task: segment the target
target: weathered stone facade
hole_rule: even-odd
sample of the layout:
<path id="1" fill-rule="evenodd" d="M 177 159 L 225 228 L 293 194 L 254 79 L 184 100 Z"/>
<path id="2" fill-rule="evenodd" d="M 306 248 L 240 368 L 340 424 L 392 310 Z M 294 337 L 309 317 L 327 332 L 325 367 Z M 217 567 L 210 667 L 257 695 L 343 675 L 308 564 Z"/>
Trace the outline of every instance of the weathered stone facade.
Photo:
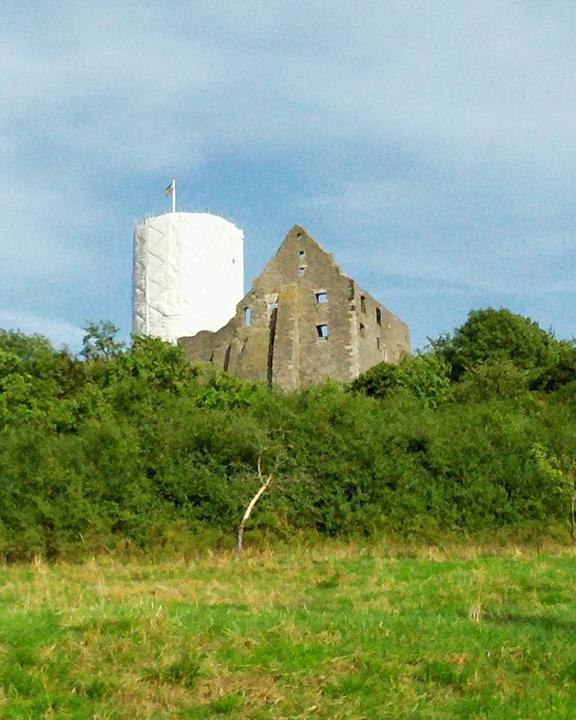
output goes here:
<path id="1" fill-rule="evenodd" d="M 235 316 L 217 332 L 204 332 L 178 339 L 190 360 L 211 362 L 243 379 L 267 381 L 271 385 L 290 390 L 319 383 L 329 377 L 346 383 L 381 361 L 395 362 L 410 351 L 408 327 L 342 272 L 334 261 L 302 227 L 295 226 L 288 234 L 276 254 L 253 284 L 250 291 L 237 306 Z"/>

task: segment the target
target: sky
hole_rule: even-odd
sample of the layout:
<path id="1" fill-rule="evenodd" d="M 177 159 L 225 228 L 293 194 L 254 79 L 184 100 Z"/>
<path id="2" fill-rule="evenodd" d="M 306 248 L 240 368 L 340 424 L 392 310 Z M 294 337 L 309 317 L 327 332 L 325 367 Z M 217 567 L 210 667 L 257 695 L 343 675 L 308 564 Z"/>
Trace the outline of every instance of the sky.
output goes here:
<path id="1" fill-rule="evenodd" d="M 355 0 L 153 0 L 1 0 L 0 21 L 0 327 L 44 334 L 55 344 L 78 350 L 87 321 L 110 320 L 126 338 L 131 330 L 132 231 L 137 219 L 171 209 L 163 189 L 177 177 L 179 210 L 215 213 L 235 222 L 245 233 L 246 290 L 294 224 L 303 225 L 355 280 L 409 325 L 414 349 L 461 325 L 471 309 L 502 306 L 531 318 L 560 338 L 575 337 L 576 117 L 576 2 L 560 0 Z"/>

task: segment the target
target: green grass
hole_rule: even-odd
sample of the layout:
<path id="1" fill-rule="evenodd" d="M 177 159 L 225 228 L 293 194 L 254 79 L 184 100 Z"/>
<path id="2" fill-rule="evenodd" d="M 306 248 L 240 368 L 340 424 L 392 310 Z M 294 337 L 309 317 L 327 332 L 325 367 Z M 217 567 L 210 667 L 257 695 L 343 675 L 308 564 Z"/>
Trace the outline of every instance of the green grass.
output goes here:
<path id="1" fill-rule="evenodd" d="M 531 718 L 570 719 L 576 718 L 576 664 L 573 649 L 576 632 L 576 552 L 565 549 L 547 553 L 514 549 L 486 556 L 472 549 L 449 552 L 423 549 L 412 557 L 393 556 L 384 548 L 335 545 L 246 555 L 240 563 L 226 555 L 210 555 L 193 561 L 125 562 L 103 559 L 80 565 L 46 565 L 42 563 L 0 569 L 0 719 L 64 718 L 109 720 L 123 718 L 318 718 L 375 719 L 478 718 L 510 720 Z"/>

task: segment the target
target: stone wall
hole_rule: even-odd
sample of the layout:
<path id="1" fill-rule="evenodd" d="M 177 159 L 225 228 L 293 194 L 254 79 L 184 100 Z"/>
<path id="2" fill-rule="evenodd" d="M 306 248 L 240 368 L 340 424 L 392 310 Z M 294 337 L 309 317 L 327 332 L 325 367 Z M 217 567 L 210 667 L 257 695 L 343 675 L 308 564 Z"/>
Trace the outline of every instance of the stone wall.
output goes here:
<path id="1" fill-rule="evenodd" d="M 276 254 L 237 306 L 235 316 L 218 332 L 204 332 L 179 340 L 191 361 L 211 362 L 243 379 L 267 381 L 271 385 L 291 390 L 321 382 L 327 378 L 348 382 L 383 359 L 393 363 L 410 351 L 408 330 L 407 326 L 342 273 L 334 261 L 302 227 L 295 226 L 288 234 Z"/>

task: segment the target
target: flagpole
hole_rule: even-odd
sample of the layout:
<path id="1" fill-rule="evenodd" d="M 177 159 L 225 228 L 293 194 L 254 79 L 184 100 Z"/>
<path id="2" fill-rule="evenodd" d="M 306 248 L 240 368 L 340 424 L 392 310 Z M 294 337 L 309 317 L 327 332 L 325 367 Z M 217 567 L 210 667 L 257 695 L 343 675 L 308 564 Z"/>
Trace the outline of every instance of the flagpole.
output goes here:
<path id="1" fill-rule="evenodd" d="M 176 181 L 174 177 L 172 180 L 172 213 L 176 213 Z"/>

